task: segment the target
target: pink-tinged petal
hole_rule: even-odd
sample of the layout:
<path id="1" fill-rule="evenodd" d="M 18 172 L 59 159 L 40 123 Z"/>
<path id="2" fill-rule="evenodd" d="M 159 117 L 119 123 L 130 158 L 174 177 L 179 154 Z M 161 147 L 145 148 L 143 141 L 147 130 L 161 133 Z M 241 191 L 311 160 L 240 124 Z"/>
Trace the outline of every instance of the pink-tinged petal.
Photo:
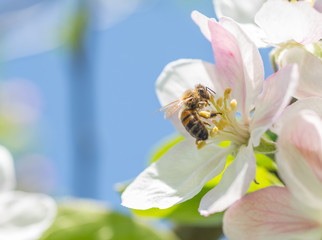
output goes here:
<path id="1" fill-rule="evenodd" d="M 240 28 L 233 20 L 226 18 L 220 18 L 220 24 L 213 21 L 208 21 L 209 28 L 211 35 L 211 40 L 218 72 L 220 72 L 222 77 L 219 81 L 223 88 L 232 87 L 232 96 L 238 101 L 238 111 L 242 114 L 245 124 L 248 124 L 249 113 L 254 103 L 255 98 L 260 92 L 264 78 L 263 64 L 257 48 Z"/>
<path id="2" fill-rule="evenodd" d="M 315 10 L 309 3 L 302 1 L 291 3 L 279 0 L 270 0 L 264 4 L 255 17 L 255 22 L 265 31 L 270 42 L 276 44 L 285 42 L 290 40 L 294 40 L 299 43 L 303 44 L 307 44 L 319 41 L 322 37 L 322 14 Z"/>
<path id="3" fill-rule="evenodd" d="M 152 164 L 139 175 L 126 189 L 122 195 L 122 205 L 130 208 L 139 209 L 147 209 L 155 207 L 162 209 L 168 208 L 178 203 L 188 200 L 197 194 L 207 182 L 222 172 L 225 166 L 227 155 L 234 149 L 233 147 L 221 148 L 215 145 L 207 145 L 200 150 L 197 149 L 193 141 L 183 140 L 173 147 L 167 152 L 156 162 Z"/>
<path id="4" fill-rule="evenodd" d="M 302 110 L 299 114 L 295 115 L 288 123 L 283 126 L 278 139 L 278 151 L 276 156 L 276 160 L 279 168 L 279 173 L 287 186 L 295 197 L 304 204 L 313 208 L 319 208 L 322 212 L 322 120 L 315 112 L 308 110 Z"/>
<path id="5" fill-rule="evenodd" d="M 259 0 L 255 1 L 251 0 L 245 0 L 241 1 L 237 0 L 213 0 L 215 8 L 216 15 L 218 18 L 223 17 L 229 17 L 241 24 L 255 24 L 254 21 L 255 14 L 256 14 L 266 0 Z"/>
<path id="6" fill-rule="evenodd" d="M 250 126 L 251 136 L 254 146 L 257 146 L 263 133 L 267 131 L 278 118 L 289 103 L 294 92 L 295 92 L 298 82 L 298 70 L 296 65 L 288 65 L 272 75 L 266 79 L 264 83 L 263 90 L 256 101 L 254 114 Z"/>
<path id="7" fill-rule="evenodd" d="M 39 239 L 43 233 L 52 223 L 56 215 L 56 205 L 54 200 L 48 196 L 41 194 L 35 194 L 20 192 L 8 192 L 0 194 L 0 210 L 1 214 L 0 225 L 0 239 L 15 240 L 28 240 Z"/>
<path id="8" fill-rule="evenodd" d="M 198 25 L 201 31 L 207 40 L 211 41 L 211 36 L 208 25 L 208 21 L 217 21 L 214 19 L 210 19 L 204 15 L 199 12 L 195 10 L 191 13 L 191 17 L 194 22 Z"/>
<path id="9" fill-rule="evenodd" d="M 247 148 L 246 146 L 241 146 L 237 155 L 235 159 L 226 169 L 218 185 L 207 193 L 202 199 L 200 203 L 199 210 L 200 214 L 206 216 L 214 213 L 223 211 L 236 201 L 240 199 L 247 191 L 252 181 L 254 180 L 256 172 L 256 160 L 254 155 L 252 146 L 250 144 Z"/>
<path id="10" fill-rule="evenodd" d="M 322 98 L 318 97 L 312 97 L 308 98 L 302 99 L 290 105 L 285 109 L 283 113 L 271 129 L 271 131 L 272 131 L 279 135 L 284 125 L 287 124 L 292 121 L 298 113 L 302 110 L 306 109 L 311 110 L 315 112 L 321 117 L 322 117 Z"/>
<path id="11" fill-rule="evenodd" d="M 314 8 L 319 12 L 322 13 L 322 0 L 315 0 L 314 4 Z"/>
<path id="12" fill-rule="evenodd" d="M 14 171 L 13 160 L 11 155 L 8 151 L 8 150 L 1 146 L 0 147 L 0 195 L 1 193 L 1 192 L 8 191 L 14 189 L 16 181 L 15 180 L 15 175 Z"/>
<path id="13" fill-rule="evenodd" d="M 312 240 L 321 239 L 322 235 L 321 226 L 315 221 L 305 217 L 298 210 L 298 206 L 294 203 L 291 195 L 287 188 L 279 187 L 269 187 L 249 194 L 237 202 L 230 208 L 225 213 L 223 221 L 223 229 L 225 234 L 229 240 L 292 240 Z"/>
<path id="14" fill-rule="evenodd" d="M 288 64 L 296 63 L 299 67 L 300 79 L 298 87 L 296 93 L 293 95 L 297 98 L 304 98 L 313 96 L 317 96 L 322 97 L 322 83 L 321 79 L 322 73 L 322 60 L 315 56 L 309 52 L 302 48 L 297 47 L 288 50 L 284 53 L 279 62 L 281 67 L 285 66 Z"/>
<path id="15" fill-rule="evenodd" d="M 220 87 L 220 85 L 215 85 L 218 81 L 218 76 L 215 65 L 201 60 L 187 59 L 182 59 L 169 63 L 164 69 L 157 80 L 156 85 L 156 91 L 161 105 L 164 106 L 176 100 L 181 99 L 185 91 L 189 89 L 193 89 L 199 83 L 212 89 L 218 94 L 222 95 L 223 91 Z M 178 111 L 172 115 L 171 120 L 178 132 L 187 138 L 192 138 L 183 127 L 178 115 L 180 111 Z"/>

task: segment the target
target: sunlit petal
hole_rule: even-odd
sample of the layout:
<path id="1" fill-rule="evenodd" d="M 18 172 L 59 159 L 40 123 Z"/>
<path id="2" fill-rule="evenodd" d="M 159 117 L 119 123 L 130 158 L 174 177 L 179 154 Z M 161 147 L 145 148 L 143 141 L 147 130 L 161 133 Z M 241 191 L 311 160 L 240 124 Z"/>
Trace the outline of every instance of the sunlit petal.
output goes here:
<path id="1" fill-rule="evenodd" d="M 260 138 L 265 131 L 276 121 L 290 101 L 292 96 L 296 89 L 298 82 L 298 70 L 296 65 L 288 65 L 269 77 L 264 83 L 263 90 L 256 102 L 255 107 L 255 111 L 250 125 L 252 141 L 256 147 L 260 143 Z"/>
<path id="2" fill-rule="evenodd" d="M 0 194 L 5 191 L 12 190 L 15 186 L 15 175 L 14 171 L 13 160 L 11 155 L 8 151 L 8 150 L 1 146 L 0 147 Z"/>
<path id="3" fill-rule="evenodd" d="M 287 123 L 283 127 L 278 139 L 278 152 L 276 157 L 280 175 L 292 193 L 299 201 L 303 201 L 304 204 L 322 210 L 322 120 L 317 114 L 309 110 L 303 110 Z"/>
<path id="4" fill-rule="evenodd" d="M 308 98 L 302 99 L 288 106 L 278 120 L 273 126 L 271 130 L 277 134 L 281 134 L 280 133 L 284 125 L 286 125 L 294 119 L 295 119 L 295 117 L 299 112 L 300 111 L 304 109 L 308 109 L 313 111 L 317 113 L 321 118 L 322 116 L 322 98 L 318 97 L 312 97 Z"/>
<path id="5" fill-rule="evenodd" d="M 299 47 L 296 47 L 286 51 L 283 55 L 280 61 L 280 66 L 282 67 L 288 64 L 296 63 L 299 67 L 300 79 L 298 87 L 296 92 L 294 96 L 297 98 L 304 98 L 313 96 L 317 96 L 322 97 L 322 83 L 321 79 L 322 73 L 322 60 L 310 53 L 304 49 Z"/>
<path id="6" fill-rule="evenodd" d="M 122 195 L 122 205 L 130 208 L 139 209 L 148 209 L 154 207 L 162 209 L 167 208 L 191 198 L 195 195 L 202 189 L 203 185 L 223 171 L 225 166 L 226 158 L 232 150 L 232 147 L 225 148 L 221 148 L 214 145 L 208 145 L 198 151 L 193 141 L 185 140 L 178 143 L 167 152 L 156 162 L 151 165 L 140 174 L 126 189 Z"/>
<path id="7" fill-rule="evenodd" d="M 245 194 L 255 177 L 256 171 L 256 160 L 253 151 L 252 146 L 247 147 L 243 146 L 239 149 L 238 154 L 233 162 L 228 166 L 223 175 L 218 185 L 213 189 L 208 192 L 202 199 L 199 207 L 199 211 L 202 215 L 207 216 L 213 213 L 222 211 L 241 198 Z"/>
<path id="8" fill-rule="evenodd" d="M 308 3 L 304 1 L 300 1 L 292 3 L 286 1 L 276 0 L 270 0 L 264 4 L 255 17 L 255 21 L 266 33 L 271 42 L 276 44 L 285 42 L 290 40 L 294 40 L 299 43 L 303 44 L 307 44 L 319 41 L 322 37 L 322 14 L 317 11 Z"/>
<path id="9" fill-rule="evenodd" d="M 298 207 L 292 200 L 292 196 L 286 188 L 278 187 L 269 187 L 249 194 L 237 202 L 231 207 L 227 211 L 224 216 L 223 227 L 225 235 L 231 240 L 248 240 L 252 239 L 271 240 L 304 240 L 302 239 L 310 240 L 321 239 L 322 231 L 318 223 L 305 217 L 298 211 Z"/>
<path id="10" fill-rule="evenodd" d="M 213 0 L 215 8 L 216 15 L 218 18 L 223 17 L 229 17 L 242 24 L 246 24 L 250 23 L 255 24 L 254 21 L 255 14 L 256 14 L 266 0 L 259 0 L 255 1 L 251 0 L 245 0 L 241 1 L 237 0 Z"/>
<path id="11" fill-rule="evenodd" d="M 0 225 L 0 239 L 21 240 L 25 240 L 38 239 L 42 234 L 52 223 L 56 214 L 56 205 L 53 199 L 45 195 L 39 194 L 32 194 L 20 192 L 7 192 L 0 194 L 0 210 L 1 214 Z"/>
<path id="12" fill-rule="evenodd" d="M 249 112 L 256 96 L 258 95 L 261 89 L 264 76 L 263 64 L 257 48 L 248 38 L 244 32 L 240 28 L 233 20 L 226 18 L 220 19 L 220 24 L 213 21 L 208 22 L 211 35 L 211 40 L 212 44 L 217 68 L 224 78 L 219 80 L 224 89 L 228 87 L 232 88 L 232 95 L 238 102 L 238 108 L 244 118 L 245 123 L 247 123 Z"/>

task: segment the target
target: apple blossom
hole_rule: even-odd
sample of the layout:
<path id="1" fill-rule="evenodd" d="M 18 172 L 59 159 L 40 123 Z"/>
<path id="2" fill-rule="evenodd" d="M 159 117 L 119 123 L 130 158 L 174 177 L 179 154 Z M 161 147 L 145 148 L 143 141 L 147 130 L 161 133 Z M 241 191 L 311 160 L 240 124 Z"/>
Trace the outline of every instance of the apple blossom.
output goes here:
<path id="1" fill-rule="evenodd" d="M 255 239 L 262 240 L 275 239 L 279 240 L 310 239 L 322 239 L 322 125 L 321 112 L 318 114 L 310 110 L 305 110 L 295 113 L 297 107 L 290 111 L 289 116 L 294 115 L 286 123 L 285 121 L 278 140 L 278 150 L 276 158 L 279 169 L 279 173 L 287 187 L 270 187 L 256 191 L 244 197 L 227 210 L 224 217 L 224 231 L 227 237 L 231 240 Z"/>
<path id="2" fill-rule="evenodd" d="M 259 47 L 273 46 L 276 47 L 271 53 L 274 68 L 276 68 L 276 63 L 280 67 L 295 63 L 299 65 L 300 81 L 297 90 L 294 95 L 297 99 L 311 96 L 322 96 L 322 82 L 319 80 L 322 72 L 322 21 L 321 5 L 321 0 L 317 1 L 289 1 L 279 0 L 257 1 L 255 5 L 253 1 L 243 1 L 243 2 L 232 0 L 228 1 L 214 0 L 216 13 L 218 17 L 225 15 L 237 20 L 255 43 Z"/>
<path id="3" fill-rule="evenodd" d="M 42 194 L 27 193 L 13 190 L 15 186 L 15 178 L 13 162 L 10 154 L 4 147 L 0 146 L 0 225 L 0 239 L 21 240 L 35 240 L 39 238 L 46 229 L 50 226 L 54 219 L 56 214 L 56 205 L 53 199 L 46 195 Z"/>
<path id="4" fill-rule="evenodd" d="M 264 72 L 261 57 L 255 45 L 249 40 L 247 36 L 232 19 L 223 18 L 218 22 L 195 12 L 191 15 L 203 32 L 211 41 L 215 58 L 216 65 L 200 60 L 184 59 L 173 62 L 166 66 L 157 81 L 156 88 L 161 105 L 165 105 L 180 98 L 185 91 L 200 83 L 214 90 L 217 94 L 209 101 L 208 112 L 216 111 L 222 113 L 215 118 L 208 119 L 210 138 L 195 147 L 195 139 L 191 137 L 183 127 L 177 114 L 172 115 L 172 121 L 179 132 L 187 138 L 174 146 L 157 161 L 144 170 L 126 189 L 122 195 L 122 205 L 136 209 L 148 209 L 154 207 L 162 209 L 171 207 L 175 204 L 188 200 L 197 194 L 207 182 L 217 176 L 224 170 L 227 156 L 231 154 L 235 156 L 234 161 L 226 169 L 219 184 L 205 195 L 201 201 L 199 209 L 200 213 L 205 216 L 225 209 L 245 194 L 255 177 L 256 169 L 256 161 L 254 152 L 261 141 L 262 134 L 269 128 L 289 102 L 297 83 L 298 74 L 296 66 L 289 65 L 274 74 L 264 81 Z M 216 145 L 223 141 L 231 141 L 230 147 L 222 148 Z"/>

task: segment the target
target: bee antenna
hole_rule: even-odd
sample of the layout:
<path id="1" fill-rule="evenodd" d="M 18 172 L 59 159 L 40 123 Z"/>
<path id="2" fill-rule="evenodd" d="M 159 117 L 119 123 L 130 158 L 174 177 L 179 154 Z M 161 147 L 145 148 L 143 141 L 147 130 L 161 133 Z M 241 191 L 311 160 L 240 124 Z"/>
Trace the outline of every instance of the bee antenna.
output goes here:
<path id="1" fill-rule="evenodd" d="M 206 87 L 206 89 L 209 93 L 216 94 L 216 92 L 208 87 Z"/>

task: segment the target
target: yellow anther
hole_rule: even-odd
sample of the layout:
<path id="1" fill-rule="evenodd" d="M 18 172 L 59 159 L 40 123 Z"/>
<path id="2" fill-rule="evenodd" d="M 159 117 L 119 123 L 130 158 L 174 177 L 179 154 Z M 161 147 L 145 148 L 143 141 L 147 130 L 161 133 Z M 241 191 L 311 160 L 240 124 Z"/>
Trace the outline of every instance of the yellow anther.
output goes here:
<path id="1" fill-rule="evenodd" d="M 210 118 L 211 114 L 209 111 L 200 111 L 198 114 L 202 117 L 207 118 L 207 119 Z"/>
<path id="2" fill-rule="evenodd" d="M 225 98 L 227 98 L 231 92 L 233 90 L 230 88 L 226 88 L 224 94 Z"/>
<path id="3" fill-rule="evenodd" d="M 223 105 L 224 100 L 223 97 L 219 97 L 217 100 L 216 104 L 220 107 L 224 106 Z"/>
<path id="4" fill-rule="evenodd" d="M 197 147 L 198 151 L 199 150 L 206 145 L 206 142 L 204 141 L 202 141 L 198 143 L 196 141 Z"/>
<path id="5" fill-rule="evenodd" d="M 210 136 L 213 137 L 214 137 L 219 130 L 218 127 L 215 126 L 210 132 Z"/>
<path id="6" fill-rule="evenodd" d="M 238 100 L 234 99 L 232 101 L 231 99 L 230 106 L 231 110 L 234 111 L 236 109 L 237 105 L 237 101 Z"/>

